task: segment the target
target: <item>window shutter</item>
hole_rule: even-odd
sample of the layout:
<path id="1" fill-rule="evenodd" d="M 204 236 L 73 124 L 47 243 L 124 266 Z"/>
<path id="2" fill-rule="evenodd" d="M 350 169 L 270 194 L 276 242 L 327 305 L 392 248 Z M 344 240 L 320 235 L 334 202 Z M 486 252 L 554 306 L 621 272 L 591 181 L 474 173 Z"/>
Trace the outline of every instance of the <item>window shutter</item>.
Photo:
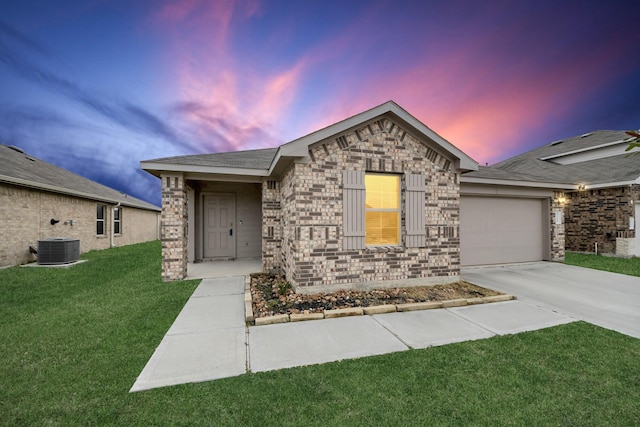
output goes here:
<path id="1" fill-rule="evenodd" d="M 425 213 L 425 179 L 423 174 L 415 174 L 405 173 L 406 193 L 406 247 L 426 247 Z"/>
<path id="2" fill-rule="evenodd" d="M 365 175 L 364 172 L 354 171 L 343 171 L 343 249 L 361 249 L 365 248 L 365 198 L 366 194 L 364 180 Z"/>

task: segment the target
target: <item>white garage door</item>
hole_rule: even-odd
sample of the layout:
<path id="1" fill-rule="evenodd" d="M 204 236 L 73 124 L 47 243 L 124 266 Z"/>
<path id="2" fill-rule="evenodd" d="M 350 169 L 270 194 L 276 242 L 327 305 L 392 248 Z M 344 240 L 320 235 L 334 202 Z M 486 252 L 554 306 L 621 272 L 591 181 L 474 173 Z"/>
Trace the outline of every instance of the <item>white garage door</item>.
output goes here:
<path id="1" fill-rule="evenodd" d="M 474 196 L 461 196 L 460 217 L 461 266 L 536 261 L 544 260 L 546 252 L 545 247 L 548 241 L 545 237 L 547 233 L 548 215 L 547 203 L 541 199 Z"/>

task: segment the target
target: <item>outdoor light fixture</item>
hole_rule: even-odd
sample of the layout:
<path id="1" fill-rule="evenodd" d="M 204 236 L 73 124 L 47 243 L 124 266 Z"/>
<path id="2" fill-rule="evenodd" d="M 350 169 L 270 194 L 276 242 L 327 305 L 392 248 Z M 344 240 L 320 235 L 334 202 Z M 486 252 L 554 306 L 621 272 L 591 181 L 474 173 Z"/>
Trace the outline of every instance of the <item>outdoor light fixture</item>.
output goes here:
<path id="1" fill-rule="evenodd" d="M 53 218 L 50 220 L 50 224 L 53 225 L 54 225 L 60 222 L 60 221 Z"/>

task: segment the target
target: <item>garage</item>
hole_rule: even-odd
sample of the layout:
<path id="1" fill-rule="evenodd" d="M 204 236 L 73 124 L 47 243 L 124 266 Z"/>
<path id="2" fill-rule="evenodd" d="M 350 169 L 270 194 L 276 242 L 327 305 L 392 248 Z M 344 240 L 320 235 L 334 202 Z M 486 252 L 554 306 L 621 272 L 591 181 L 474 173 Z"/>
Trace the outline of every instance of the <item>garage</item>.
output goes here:
<path id="1" fill-rule="evenodd" d="M 462 195 L 460 205 L 461 265 L 465 266 L 491 264 L 499 264 L 519 262 L 539 261 L 548 258 L 549 214 L 549 203 L 547 198 L 501 197 Z"/>

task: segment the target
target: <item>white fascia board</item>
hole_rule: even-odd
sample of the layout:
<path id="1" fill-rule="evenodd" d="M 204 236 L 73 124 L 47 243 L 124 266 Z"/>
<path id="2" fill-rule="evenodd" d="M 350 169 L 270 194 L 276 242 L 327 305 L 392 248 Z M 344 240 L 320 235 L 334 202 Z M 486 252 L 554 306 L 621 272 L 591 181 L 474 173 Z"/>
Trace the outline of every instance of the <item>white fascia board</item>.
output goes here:
<path id="1" fill-rule="evenodd" d="M 488 178 L 466 177 L 462 174 L 460 181 L 461 183 L 482 184 L 494 185 L 513 186 L 523 187 L 542 188 L 546 188 L 562 190 L 577 190 L 579 185 L 573 184 L 551 183 L 529 181 L 521 181 L 500 179 Z"/>
<path id="2" fill-rule="evenodd" d="M 148 171 L 165 171 L 172 172 L 195 173 L 231 175 L 260 176 L 269 176 L 269 171 L 265 169 L 234 168 L 228 167 L 217 167 L 193 165 L 171 164 L 156 162 L 140 162 L 141 168 Z"/>
<path id="3" fill-rule="evenodd" d="M 118 204 L 139 209 L 161 211 L 161 209 L 153 205 L 153 208 L 140 206 L 134 203 L 129 203 L 125 201 L 102 197 L 94 194 L 82 192 L 61 187 L 31 181 L 13 177 L 2 175 L 0 175 L 0 182 L 2 182 L 54 193 L 72 196 L 90 200 L 113 204 Z"/>
<path id="4" fill-rule="evenodd" d="M 629 185 L 640 184 L 640 176 L 638 179 L 629 181 L 613 182 L 608 183 L 590 184 L 584 184 L 585 187 L 584 190 L 597 189 L 628 186 Z"/>

